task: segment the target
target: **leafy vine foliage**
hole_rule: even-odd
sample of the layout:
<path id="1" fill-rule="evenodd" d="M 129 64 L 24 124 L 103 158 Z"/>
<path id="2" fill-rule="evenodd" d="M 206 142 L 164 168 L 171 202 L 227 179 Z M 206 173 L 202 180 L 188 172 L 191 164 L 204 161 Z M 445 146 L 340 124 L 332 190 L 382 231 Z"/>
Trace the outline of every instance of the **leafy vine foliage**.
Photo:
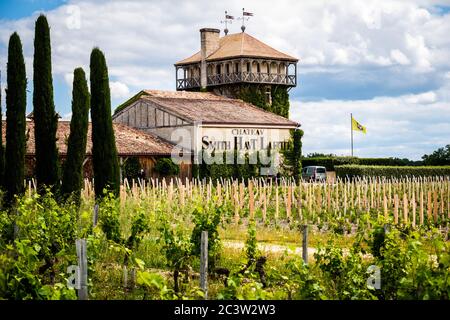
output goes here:
<path id="1" fill-rule="evenodd" d="M 23 198 L 18 201 L 16 214 L 8 216 L 5 212 L 1 212 L 0 225 L 2 229 L 14 230 L 14 238 L 2 238 L 0 242 L 0 297 L 10 299 L 76 299 L 75 291 L 67 287 L 64 275 L 69 265 L 76 263 L 76 256 L 74 244 L 76 235 L 76 208 L 71 206 L 59 207 L 51 193 L 42 196 L 36 194 L 30 198 Z"/>

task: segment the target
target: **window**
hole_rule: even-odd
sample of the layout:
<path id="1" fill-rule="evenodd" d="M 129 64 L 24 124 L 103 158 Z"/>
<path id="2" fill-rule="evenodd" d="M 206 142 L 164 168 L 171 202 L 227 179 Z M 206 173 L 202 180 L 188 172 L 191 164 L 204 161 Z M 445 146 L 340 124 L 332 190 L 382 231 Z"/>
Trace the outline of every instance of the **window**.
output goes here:
<path id="1" fill-rule="evenodd" d="M 217 65 L 216 68 L 216 74 L 221 74 L 221 65 Z"/>
<path id="2" fill-rule="evenodd" d="M 314 170 L 314 168 L 310 167 L 307 168 L 307 173 L 310 174 L 312 174 Z"/>
<path id="3" fill-rule="evenodd" d="M 229 64 L 226 64 L 226 73 L 229 74 L 230 72 Z"/>
<path id="4" fill-rule="evenodd" d="M 260 73 L 260 65 L 258 62 L 257 67 L 257 73 Z"/>
<path id="5" fill-rule="evenodd" d="M 317 168 L 316 172 L 319 173 L 326 173 L 326 172 L 325 168 Z"/>
<path id="6" fill-rule="evenodd" d="M 247 72 L 250 72 L 250 62 L 247 62 Z"/>

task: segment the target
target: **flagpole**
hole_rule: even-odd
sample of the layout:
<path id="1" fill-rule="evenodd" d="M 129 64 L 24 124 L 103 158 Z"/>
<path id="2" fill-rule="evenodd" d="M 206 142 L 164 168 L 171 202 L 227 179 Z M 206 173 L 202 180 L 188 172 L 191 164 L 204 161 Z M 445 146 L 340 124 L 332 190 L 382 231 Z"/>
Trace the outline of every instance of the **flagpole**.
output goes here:
<path id="1" fill-rule="evenodd" d="M 351 115 L 351 127 L 350 125 L 351 133 L 351 155 L 353 158 L 353 129 L 352 127 L 353 123 L 352 118 L 353 120 L 352 116 L 352 112 Z"/>

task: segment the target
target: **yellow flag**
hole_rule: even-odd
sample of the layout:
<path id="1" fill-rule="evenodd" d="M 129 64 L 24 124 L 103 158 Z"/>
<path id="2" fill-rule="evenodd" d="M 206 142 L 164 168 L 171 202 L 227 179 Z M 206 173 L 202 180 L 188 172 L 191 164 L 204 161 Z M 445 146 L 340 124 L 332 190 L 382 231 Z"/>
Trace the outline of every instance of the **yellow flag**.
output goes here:
<path id="1" fill-rule="evenodd" d="M 366 134 L 366 128 L 367 127 L 363 126 L 353 118 L 352 119 L 352 130 L 357 131 L 364 132 L 362 133 Z"/>

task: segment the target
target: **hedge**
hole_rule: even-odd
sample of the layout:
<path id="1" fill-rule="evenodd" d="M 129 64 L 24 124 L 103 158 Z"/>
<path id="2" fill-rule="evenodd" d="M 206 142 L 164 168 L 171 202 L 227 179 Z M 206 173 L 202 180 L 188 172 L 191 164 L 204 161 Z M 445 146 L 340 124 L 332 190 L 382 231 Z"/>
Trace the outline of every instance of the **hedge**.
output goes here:
<path id="1" fill-rule="evenodd" d="M 302 167 L 311 166 L 324 166 L 329 171 L 335 171 L 335 166 L 346 165 L 367 165 L 371 166 L 375 165 L 382 166 L 405 166 L 410 165 L 413 163 L 407 159 L 391 158 L 368 158 L 346 157 L 315 157 L 311 158 L 302 158 Z"/>
<path id="2" fill-rule="evenodd" d="M 374 176 L 391 178 L 395 178 L 417 176 L 415 177 L 424 176 L 450 176 L 450 166 L 380 166 L 374 166 L 352 165 L 335 166 L 336 177 L 344 178 L 348 177 L 348 178 L 368 176 L 374 177 Z"/>
<path id="3" fill-rule="evenodd" d="M 170 158 L 159 158 L 156 163 L 154 168 L 155 172 L 156 172 L 165 177 L 167 176 L 178 175 L 179 173 L 179 166 L 173 162 L 174 161 Z"/>

